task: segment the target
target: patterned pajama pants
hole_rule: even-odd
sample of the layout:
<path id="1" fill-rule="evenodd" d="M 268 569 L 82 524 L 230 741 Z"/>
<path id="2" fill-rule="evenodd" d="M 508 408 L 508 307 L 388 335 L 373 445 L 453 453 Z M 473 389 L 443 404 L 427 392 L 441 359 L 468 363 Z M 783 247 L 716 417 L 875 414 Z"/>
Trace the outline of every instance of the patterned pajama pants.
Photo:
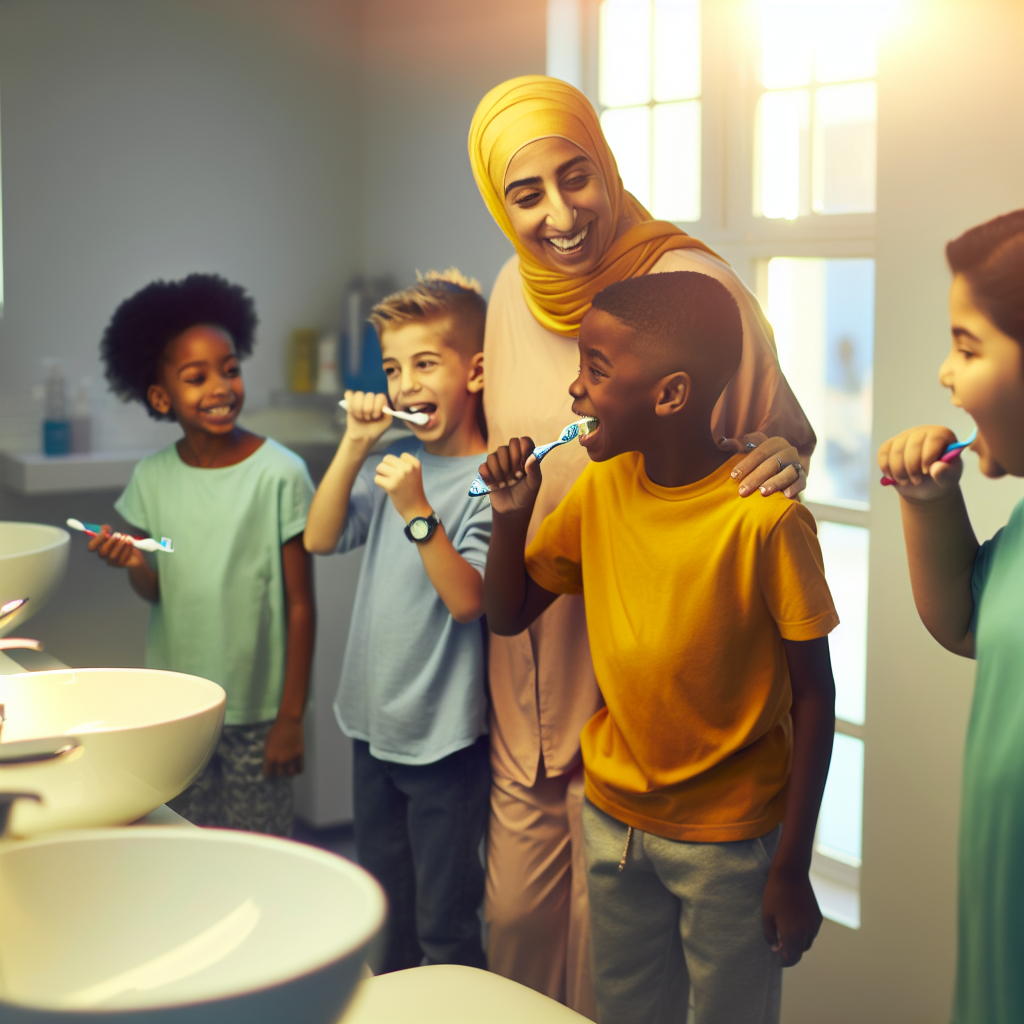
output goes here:
<path id="1" fill-rule="evenodd" d="M 197 826 L 227 828 L 287 836 L 291 836 L 293 824 L 292 783 L 291 778 L 266 778 L 263 774 L 264 749 L 273 722 L 239 726 L 225 726 L 213 757 L 192 785 L 167 805 Z"/>

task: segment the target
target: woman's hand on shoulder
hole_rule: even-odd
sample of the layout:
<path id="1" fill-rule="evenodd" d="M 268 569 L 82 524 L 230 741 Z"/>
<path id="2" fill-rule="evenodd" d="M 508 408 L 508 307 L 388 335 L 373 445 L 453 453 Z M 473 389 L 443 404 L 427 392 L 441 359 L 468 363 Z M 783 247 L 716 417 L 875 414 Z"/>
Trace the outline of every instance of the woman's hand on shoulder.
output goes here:
<path id="1" fill-rule="evenodd" d="M 807 487 L 807 472 L 800 459 L 798 450 L 783 437 L 768 437 L 760 431 L 744 435 L 738 439 L 722 438 L 718 443 L 721 450 L 728 452 L 750 452 L 732 471 L 733 478 L 739 481 L 739 493 L 741 497 L 747 497 L 757 492 L 766 497 L 780 490 L 788 498 L 793 498 Z"/>
<path id="2" fill-rule="evenodd" d="M 532 511 L 542 480 L 540 465 L 532 455 L 535 445 L 530 437 L 511 438 L 509 443 L 489 454 L 485 463 L 481 465 L 479 470 L 481 477 L 490 490 L 490 497 L 493 513 L 502 514 Z"/>
<path id="3" fill-rule="evenodd" d="M 892 480 L 900 496 L 910 501 L 923 503 L 940 500 L 957 487 L 963 470 L 962 457 L 943 463 L 940 459 L 950 444 L 956 441 L 956 435 L 948 427 L 933 425 L 922 425 L 904 431 L 882 443 L 878 453 L 878 465 L 884 477 Z"/>

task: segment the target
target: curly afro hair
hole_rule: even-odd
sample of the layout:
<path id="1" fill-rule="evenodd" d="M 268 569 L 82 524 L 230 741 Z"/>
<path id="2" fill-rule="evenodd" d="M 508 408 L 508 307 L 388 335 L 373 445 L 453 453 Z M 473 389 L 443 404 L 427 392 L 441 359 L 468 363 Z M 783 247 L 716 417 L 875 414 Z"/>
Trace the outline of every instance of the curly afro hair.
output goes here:
<path id="1" fill-rule="evenodd" d="M 161 414 L 152 407 L 147 398 L 148 387 L 156 382 L 159 361 L 168 343 L 190 328 L 203 323 L 218 327 L 231 337 L 239 356 L 243 358 L 251 353 L 258 321 L 252 299 L 243 288 L 213 274 L 192 274 L 179 281 L 155 281 L 123 302 L 116 310 L 104 333 L 100 347 L 106 376 L 112 391 L 125 401 L 136 400 L 143 404 L 150 416 L 156 419 L 173 419 L 173 413 Z"/>

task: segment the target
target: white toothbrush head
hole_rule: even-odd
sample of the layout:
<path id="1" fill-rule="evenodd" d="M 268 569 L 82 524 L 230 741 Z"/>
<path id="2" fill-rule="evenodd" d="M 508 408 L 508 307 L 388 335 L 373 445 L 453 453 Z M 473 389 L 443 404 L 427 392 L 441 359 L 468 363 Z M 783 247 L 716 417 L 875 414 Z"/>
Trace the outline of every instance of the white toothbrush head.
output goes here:
<path id="1" fill-rule="evenodd" d="M 75 518 L 69 518 L 65 521 L 67 526 L 77 531 L 84 532 L 88 532 L 82 522 Z"/>

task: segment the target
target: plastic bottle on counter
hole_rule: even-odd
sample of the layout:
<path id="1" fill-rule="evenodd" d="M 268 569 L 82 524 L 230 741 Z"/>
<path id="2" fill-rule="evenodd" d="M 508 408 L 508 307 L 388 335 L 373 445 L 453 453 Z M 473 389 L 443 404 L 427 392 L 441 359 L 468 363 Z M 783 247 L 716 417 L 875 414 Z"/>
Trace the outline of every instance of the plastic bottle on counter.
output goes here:
<path id="1" fill-rule="evenodd" d="M 91 405 L 91 377 L 82 377 L 78 382 L 70 418 L 70 452 L 75 453 L 86 453 L 92 450 L 91 441 L 92 410 Z"/>
<path id="2" fill-rule="evenodd" d="M 59 360 L 44 360 L 46 371 L 43 428 L 43 451 L 46 456 L 57 456 L 69 454 L 71 448 L 71 424 L 68 416 L 66 386 L 63 368 Z"/>
<path id="3" fill-rule="evenodd" d="M 317 392 L 323 394 L 336 394 L 341 391 L 341 383 L 339 379 L 338 366 L 339 340 L 336 334 L 330 333 L 325 335 L 320 339 L 318 347 L 318 355 Z"/>

